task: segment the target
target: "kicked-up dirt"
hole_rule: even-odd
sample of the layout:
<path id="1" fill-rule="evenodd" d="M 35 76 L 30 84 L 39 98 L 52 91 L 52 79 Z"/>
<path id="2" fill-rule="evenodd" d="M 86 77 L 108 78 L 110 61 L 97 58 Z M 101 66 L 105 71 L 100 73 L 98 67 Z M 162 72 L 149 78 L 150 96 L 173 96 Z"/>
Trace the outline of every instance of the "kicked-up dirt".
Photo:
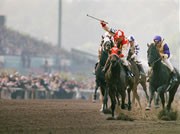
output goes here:
<path id="1" fill-rule="evenodd" d="M 138 108 L 135 104 L 132 111 L 123 110 L 116 109 L 116 115 L 122 112 L 127 115 L 135 119 L 134 121 L 112 120 L 107 120 L 108 117 L 111 117 L 111 115 L 104 115 L 100 113 L 100 102 L 92 103 L 91 101 L 83 100 L 0 100 L 0 134 L 180 134 L 180 119 L 173 121 L 161 121 L 157 119 L 158 110 L 154 109 L 153 107 L 151 111 L 146 111 L 143 109 Z M 173 107 L 179 107 L 180 103 L 177 101 L 173 103 Z M 143 108 L 146 107 L 144 103 Z"/>

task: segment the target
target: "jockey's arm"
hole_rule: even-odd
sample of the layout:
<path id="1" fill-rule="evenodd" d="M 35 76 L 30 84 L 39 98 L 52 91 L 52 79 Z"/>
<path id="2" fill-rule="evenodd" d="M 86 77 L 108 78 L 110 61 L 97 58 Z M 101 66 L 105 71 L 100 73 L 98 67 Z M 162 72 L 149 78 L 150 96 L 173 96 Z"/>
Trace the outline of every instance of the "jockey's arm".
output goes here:
<path id="1" fill-rule="evenodd" d="M 166 59 L 170 57 L 170 53 L 169 48 L 167 44 L 166 43 L 163 47 L 163 53 L 160 53 L 160 55 L 162 58 L 166 58 Z"/>
<path id="2" fill-rule="evenodd" d="M 111 33 L 111 28 L 107 26 L 106 22 L 105 24 L 103 20 L 101 20 L 101 24 L 103 29 L 108 32 L 111 36 L 112 36 L 116 35 L 112 32 Z"/>

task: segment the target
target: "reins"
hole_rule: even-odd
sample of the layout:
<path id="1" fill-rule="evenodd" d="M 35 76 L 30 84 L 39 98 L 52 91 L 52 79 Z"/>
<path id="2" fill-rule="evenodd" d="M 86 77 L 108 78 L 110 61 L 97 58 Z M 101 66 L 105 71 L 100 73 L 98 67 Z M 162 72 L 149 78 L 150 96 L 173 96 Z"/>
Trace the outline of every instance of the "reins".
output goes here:
<path id="1" fill-rule="evenodd" d="M 158 59 L 152 62 L 152 66 L 153 65 L 161 59 L 161 57 L 158 58 Z"/>

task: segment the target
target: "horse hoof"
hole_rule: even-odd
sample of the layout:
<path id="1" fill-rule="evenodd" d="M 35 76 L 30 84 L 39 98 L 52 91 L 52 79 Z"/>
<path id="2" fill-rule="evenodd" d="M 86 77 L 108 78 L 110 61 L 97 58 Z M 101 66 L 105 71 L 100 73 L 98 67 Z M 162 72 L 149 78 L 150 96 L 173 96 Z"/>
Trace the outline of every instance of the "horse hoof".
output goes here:
<path id="1" fill-rule="evenodd" d="M 155 105 L 156 110 L 157 109 L 160 108 L 160 105 Z"/>
<path id="2" fill-rule="evenodd" d="M 107 120 L 115 120 L 115 118 L 113 117 L 108 117 Z"/>
<path id="3" fill-rule="evenodd" d="M 150 110 L 150 107 L 148 105 L 145 110 Z"/>
<path id="4" fill-rule="evenodd" d="M 103 108 L 102 108 L 98 111 L 103 112 Z"/>
<path id="5" fill-rule="evenodd" d="M 124 104 L 122 107 L 121 105 L 121 109 L 125 109 L 126 108 Z"/>
<path id="6" fill-rule="evenodd" d="M 96 100 L 95 99 L 91 102 L 96 103 Z"/>

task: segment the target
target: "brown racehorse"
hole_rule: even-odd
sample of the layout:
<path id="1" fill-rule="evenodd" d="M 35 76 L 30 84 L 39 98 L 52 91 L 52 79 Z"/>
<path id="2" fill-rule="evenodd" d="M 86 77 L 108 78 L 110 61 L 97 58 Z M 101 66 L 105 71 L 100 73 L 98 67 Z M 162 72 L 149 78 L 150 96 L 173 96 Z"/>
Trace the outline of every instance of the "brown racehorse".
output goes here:
<path id="1" fill-rule="evenodd" d="M 130 79 L 128 77 L 124 69 L 122 61 L 116 54 L 112 54 L 110 58 L 110 65 L 106 73 L 105 72 L 105 76 L 107 87 L 108 90 L 106 90 L 109 95 L 111 99 L 111 105 L 112 113 L 112 117 L 114 117 L 114 113 L 115 107 L 117 101 L 116 96 L 117 94 L 121 95 L 121 101 L 122 99 L 121 108 L 124 109 L 125 109 L 125 105 L 126 89 L 128 93 L 128 110 L 131 110 L 131 89 L 133 92 L 134 96 L 138 101 L 140 106 L 141 108 L 141 106 L 137 92 L 138 79 L 139 75 L 137 66 L 132 62 L 131 65 L 132 66 L 131 68 L 132 74 L 133 72 L 136 76 Z"/>
<path id="2" fill-rule="evenodd" d="M 139 71 L 139 75 L 140 77 L 138 78 L 139 80 L 138 81 L 139 81 L 139 84 L 141 85 L 144 91 L 146 96 L 147 102 L 149 100 L 149 96 L 147 92 L 147 85 L 146 85 L 146 82 L 147 82 L 147 77 L 146 77 L 146 74 L 140 74 L 140 71 Z M 129 62 L 135 62 L 135 63 L 132 64 L 136 64 L 138 66 L 137 63 L 134 61 L 134 59 L 130 59 L 131 55 L 132 55 L 132 52 L 130 50 L 128 55 L 128 60 Z M 135 97 L 133 97 L 133 103 L 135 101 Z M 139 70 L 139 69 L 138 69 Z M 137 77 L 136 77 L 137 78 Z"/>

